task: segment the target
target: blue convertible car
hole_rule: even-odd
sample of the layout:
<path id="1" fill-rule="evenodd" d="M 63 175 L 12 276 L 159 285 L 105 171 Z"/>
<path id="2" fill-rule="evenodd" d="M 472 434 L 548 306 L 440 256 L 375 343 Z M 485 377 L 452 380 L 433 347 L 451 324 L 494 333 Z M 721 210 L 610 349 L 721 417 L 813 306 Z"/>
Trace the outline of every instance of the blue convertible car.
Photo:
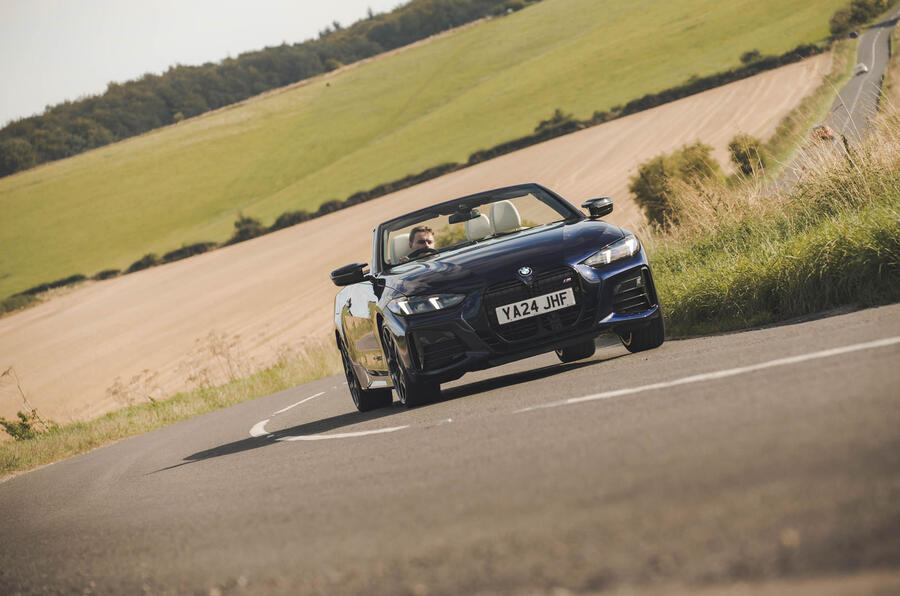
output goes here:
<path id="1" fill-rule="evenodd" d="M 524 184 L 453 199 L 382 223 L 374 231 L 372 264 L 353 263 L 331 272 L 332 281 L 342 288 L 336 296 L 334 314 L 337 341 L 353 401 L 361 412 L 392 404 L 392 388 L 403 405 L 412 406 L 437 398 L 440 384 L 459 378 L 462 374 L 553 350 L 564 363 L 592 356 L 596 336 L 612 330 L 632 353 L 661 346 L 664 338 L 663 319 L 647 258 L 635 235 L 599 219 L 612 212 L 612 201 L 606 197 L 585 201 L 588 216 L 551 190 L 536 184 Z"/>

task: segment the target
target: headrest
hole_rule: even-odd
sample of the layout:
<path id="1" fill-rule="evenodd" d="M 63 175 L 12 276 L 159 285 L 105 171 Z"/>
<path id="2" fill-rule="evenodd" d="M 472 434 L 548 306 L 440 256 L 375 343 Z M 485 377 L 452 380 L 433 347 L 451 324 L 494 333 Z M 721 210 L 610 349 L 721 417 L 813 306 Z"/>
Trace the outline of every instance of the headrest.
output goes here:
<path id="1" fill-rule="evenodd" d="M 518 230 L 521 226 L 521 218 L 515 206 L 509 201 L 504 200 L 492 204 L 490 214 L 491 219 L 495 233 L 500 233 Z"/>
<path id="2" fill-rule="evenodd" d="M 465 226 L 466 236 L 468 240 L 477 240 L 491 235 L 493 232 L 490 219 L 485 214 L 481 214 L 476 218 L 465 221 Z"/>
<path id="3" fill-rule="evenodd" d="M 391 240 L 390 245 L 390 255 L 389 260 L 391 264 L 398 264 L 402 258 L 408 255 L 411 251 L 409 244 L 409 234 L 406 233 L 395 235 Z"/>

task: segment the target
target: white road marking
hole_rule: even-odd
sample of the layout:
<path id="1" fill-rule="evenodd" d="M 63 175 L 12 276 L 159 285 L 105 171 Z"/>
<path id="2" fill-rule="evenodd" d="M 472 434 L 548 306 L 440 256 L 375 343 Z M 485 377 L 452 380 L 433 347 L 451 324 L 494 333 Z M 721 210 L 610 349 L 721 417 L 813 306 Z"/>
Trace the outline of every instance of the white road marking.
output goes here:
<path id="1" fill-rule="evenodd" d="M 831 357 L 858 351 L 889 346 L 900 343 L 900 335 L 880 340 L 810 353 L 803 355 L 774 360 L 758 364 L 680 378 L 672 381 L 656 383 L 632 388 L 617 390 L 562 400 L 516 410 L 515 413 L 520 413 L 599 400 L 610 399 L 654 390 L 724 378 L 775 367 L 800 363 L 812 360 Z"/>
<path id="2" fill-rule="evenodd" d="M 281 437 L 275 440 L 280 441 L 310 441 L 359 437 L 371 435 L 389 433 L 409 428 L 409 424 L 408 425 L 400 426 L 373 430 L 342 433 L 326 434 L 319 434 Z"/>
<path id="3" fill-rule="evenodd" d="M 848 121 L 852 118 L 852 114 L 857 104 L 862 91 L 866 88 L 865 81 L 869 76 L 869 72 L 863 75 L 862 81 L 851 105 L 849 112 Z M 871 58 L 870 63 L 872 68 L 874 68 L 875 46 L 883 29 L 879 29 L 873 38 L 871 49 Z"/>
<path id="4" fill-rule="evenodd" d="M 327 434 L 319 434 L 292 436 L 278 437 L 275 441 L 313 441 L 333 439 L 339 439 L 360 437 L 394 432 L 405 429 L 410 428 L 410 425 L 399 426 L 365 431 Z M 272 418 L 268 418 L 257 423 L 249 430 L 252 437 L 273 436 L 266 428 L 266 425 Z M 326 392 L 320 392 L 281 409 L 273 413 L 272 417 L 288 411 L 297 406 L 323 395 Z M 453 421 L 449 418 L 439 422 L 438 424 L 444 424 Z"/>
<path id="5" fill-rule="evenodd" d="M 249 432 L 252 437 L 258 437 L 270 434 L 266 431 L 265 426 L 269 421 L 271 419 L 266 419 L 257 423 L 251 428 Z"/>
<path id="6" fill-rule="evenodd" d="M 295 403 L 282 409 L 277 411 L 272 414 L 274 416 L 285 412 L 299 405 L 311 400 L 324 394 L 326 392 L 321 392 Z"/>

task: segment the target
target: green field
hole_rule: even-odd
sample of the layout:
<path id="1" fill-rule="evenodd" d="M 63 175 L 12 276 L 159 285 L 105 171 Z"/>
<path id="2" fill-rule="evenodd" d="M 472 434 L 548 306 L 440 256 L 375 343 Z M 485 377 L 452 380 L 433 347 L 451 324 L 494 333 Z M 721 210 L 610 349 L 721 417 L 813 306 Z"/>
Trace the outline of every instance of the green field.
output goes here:
<path id="1" fill-rule="evenodd" d="M 581 118 L 635 98 L 683 83 L 693 75 L 704 76 L 738 66 L 741 53 L 755 48 L 765 54 L 779 54 L 802 43 L 819 41 L 827 35 L 829 17 L 846 0 L 664 1 L 545 0 L 518 13 L 472 26 L 420 47 L 333 76 L 311 80 L 308 84 L 0 180 L 0 297 L 75 273 L 90 275 L 107 268 L 124 268 L 148 251 L 163 253 L 190 242 L 227 239 L 238 211 L 270 223 L 284 211 L 316 206 L 448 161 L 464 162 L 470 153 L 528 133 L 558 107 Z"/>

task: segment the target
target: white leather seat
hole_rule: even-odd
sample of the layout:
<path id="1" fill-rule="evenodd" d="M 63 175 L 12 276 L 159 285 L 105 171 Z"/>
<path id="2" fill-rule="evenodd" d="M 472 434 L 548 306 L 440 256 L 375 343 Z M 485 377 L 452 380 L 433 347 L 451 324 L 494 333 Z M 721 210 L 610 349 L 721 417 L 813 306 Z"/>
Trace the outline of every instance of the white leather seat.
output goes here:
<path id="1" fill-rule="evenodd" d="M 390 244 L 389 259 L 391 264 L 398 264 L 402 258 L 408 255 L 411 251 L 409 244 L 409 236 L 408 232 L 403 234 L 398 234 L 392 238 Z"/>
<path id="2" fill-rule="evenodd" d="M 493 230 L 490 219 L 485 214 L 481 214 L 476 218 L 465 221 L 465 229 L 467 240 L 477 240 L 488 236 L 492 234 Z"/>
<path id="3" fill-rule="evenodd" d="M 518 230 L 521 226 L 521 218 L 515 206 L 509 201 L 499 201 L 491 205 L 490 217 L 493 227 L 495 233 L 503 233 Z"/>

